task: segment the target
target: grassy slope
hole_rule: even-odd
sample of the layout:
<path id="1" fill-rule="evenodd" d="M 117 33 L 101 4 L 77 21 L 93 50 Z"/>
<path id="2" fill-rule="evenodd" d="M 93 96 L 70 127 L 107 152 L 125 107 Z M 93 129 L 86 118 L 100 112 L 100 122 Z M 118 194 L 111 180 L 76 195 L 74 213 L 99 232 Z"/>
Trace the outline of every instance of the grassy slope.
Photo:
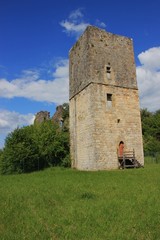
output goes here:
<path id="1" fill-rule="evenodd" d="M 34 239 L 63 239 L 76 240 L 80 239 L 93 240 L 115 240 L 130 240 L 135 239 L 139 240 L 160 239 L 160 164 L 147 165 L 144 169 L 137 169 L 95 172 L 82 172 L 69 169 L 65 169 L 53 168 L 40 172 L 29 174 L 6 176 L 0 176 L 0 239 L 9 240 Z"/>

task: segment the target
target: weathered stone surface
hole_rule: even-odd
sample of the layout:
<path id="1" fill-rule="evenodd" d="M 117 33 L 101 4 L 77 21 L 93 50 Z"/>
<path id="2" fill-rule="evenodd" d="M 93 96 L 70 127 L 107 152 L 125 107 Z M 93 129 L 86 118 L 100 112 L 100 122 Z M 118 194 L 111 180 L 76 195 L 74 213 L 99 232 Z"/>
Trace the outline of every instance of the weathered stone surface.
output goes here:
<path id="1" fill-rule="evenodd" d="M 137 89 L 137 85 L 135 68 L 132 39 L 125 37 L 106 32 L 95 27 L 89 26 L 84 33 L 77 42 L 72 48 L 70 52 L 70 99 L 90 83 L 97 83 L 113 85 L 122 87 L 133 88 Z M 110 68 L 110 73 L 108 77 L 107 76 L 106 68 Z"/>
<path id="2" fill-rule="evenodd" d="M 41 123 L 46 120 L 49 120 L 50 118 L 50 113 L 47 111 L 41 111 L 37 113 L 35 117 L 34 123 Z"/>
<path id="3" fill-rule="evenodd" d="M 50 119 L 50 113 L 46 111 L 41 111 L 36 114 L 34 123 L 41 123 L 47 120 L 51 120 L 52 122 L 58 124 L 61 128 L 62 126 L 63 130 L 68 131 L 69 127 L 69 109 L 68 111 L 69 105 L 66 103 L 62 104 L 64 105 L 60 105 L 56 107 L 56 111 L 52 117 Z"/>
<path id="4" fill-rule="evenodd" d="M 120 141 L 124 141 L 126 150 L 135 150 L 137 160 L 143 165 L 144 163 L 140 113 L 138 90 L 137 86 L 135 66 L 132 40 L 128 38 L 109 33 L 94 27 L 89 26 L 70 52 L 70 141 L 71 149 L 72 167 L 83 170 L 93 170 L 114 169 L 118 168 L 117 153 L 118 145 Z"/>
<path id="5" fill-rule="evenodd" d="M 52 121 L 57 123 L 61 123 L 59 122 L 63 121 L 62 114 L 63 110 L 63 106 L 62 105 L 58 105 L 60 106 L 57 106 L 56 111 L 52 118 Z"/>

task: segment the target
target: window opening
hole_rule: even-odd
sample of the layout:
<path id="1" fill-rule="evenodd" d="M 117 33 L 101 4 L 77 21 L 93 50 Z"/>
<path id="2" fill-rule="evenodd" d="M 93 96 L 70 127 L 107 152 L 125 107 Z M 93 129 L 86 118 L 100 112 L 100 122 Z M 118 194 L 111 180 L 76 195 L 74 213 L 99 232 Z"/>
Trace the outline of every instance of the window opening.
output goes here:
<path id="1" fill-rule="evenodd" d="M 107 73 L 111 73 L 111 67 L 107 66 L 106 69 Z"/>
<path id="2" fill-rule="evenodd" d="M 111 77 L 111 67 L 109 62 L 108 65 L 106 67 L 106 74 L 108 79 L 112 78 Z"/>
<path id="3" fill-rule="evenodd" d="M 110 108 L 112 107 L 112 94 L 107 94 L 107 107 Z"/>

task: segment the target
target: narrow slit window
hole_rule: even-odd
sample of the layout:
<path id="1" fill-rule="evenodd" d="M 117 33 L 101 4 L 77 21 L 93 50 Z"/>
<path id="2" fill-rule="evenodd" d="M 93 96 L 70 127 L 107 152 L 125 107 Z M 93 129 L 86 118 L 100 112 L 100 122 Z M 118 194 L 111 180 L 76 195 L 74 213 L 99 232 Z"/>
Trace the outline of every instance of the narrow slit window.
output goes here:
<path id="1" fill-rule="evenodd" d="M 107 94 L 107 108 L 111 108 L 112 106 L 112 94 Z"/>
<path id="2" fill-rule="evenodd" d="M 106 72 L 109 73 L 111 73 L 111 67 L 109 66 L 106 67 Z"/>
<path id="3" fill-rule="evenodd" d="M 111 77 L 111 67 L 109 63 L 106 67 L 106 74 L 108 79 L 112 78 Z"/>

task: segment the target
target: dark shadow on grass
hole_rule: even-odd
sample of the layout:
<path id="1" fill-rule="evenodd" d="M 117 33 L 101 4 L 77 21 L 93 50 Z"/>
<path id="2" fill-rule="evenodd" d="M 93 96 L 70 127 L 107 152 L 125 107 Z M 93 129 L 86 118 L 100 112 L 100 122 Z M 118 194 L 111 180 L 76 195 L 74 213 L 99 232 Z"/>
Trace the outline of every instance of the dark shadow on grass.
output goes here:
<path id="1" fill-rule="evenodd" d="M 85 200 L 86 198 L 86 200 L 95 199 L 96 198 L 95 194 L 94 194 L 90 192 L 85 192 L 81 194 L 80 198 Z"/>

